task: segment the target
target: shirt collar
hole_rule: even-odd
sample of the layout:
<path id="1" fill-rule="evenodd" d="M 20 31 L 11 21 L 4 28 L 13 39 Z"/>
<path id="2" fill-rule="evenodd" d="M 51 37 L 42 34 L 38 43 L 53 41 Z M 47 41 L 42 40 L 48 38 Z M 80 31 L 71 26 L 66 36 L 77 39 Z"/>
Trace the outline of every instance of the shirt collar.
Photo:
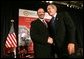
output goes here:
<path id="1" fill-rule="evenodd" d="M 56 17 L 57 13 L 55 13 L 53 17 Z"/>
<path id="2" fill-rule="evenodd" d="M 44 19 L 38 18 L 43 22 Z"/>

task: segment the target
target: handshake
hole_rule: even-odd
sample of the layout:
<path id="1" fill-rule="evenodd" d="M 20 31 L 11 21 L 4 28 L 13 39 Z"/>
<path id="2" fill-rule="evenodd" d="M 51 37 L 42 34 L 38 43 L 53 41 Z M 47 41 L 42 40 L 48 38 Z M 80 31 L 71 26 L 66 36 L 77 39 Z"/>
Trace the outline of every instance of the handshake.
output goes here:
<path id="1" fill-rule="evenodd" d="M 53 38 L 49 37 L 48 36 L 48 41 L 46 41 L 50 44 L 53 44 Z"/>

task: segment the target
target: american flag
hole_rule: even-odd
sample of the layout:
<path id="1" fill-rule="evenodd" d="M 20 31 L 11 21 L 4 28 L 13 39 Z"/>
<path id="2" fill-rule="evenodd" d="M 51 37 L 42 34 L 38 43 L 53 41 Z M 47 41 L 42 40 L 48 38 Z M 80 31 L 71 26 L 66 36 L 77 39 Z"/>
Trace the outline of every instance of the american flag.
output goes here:
<path id="1" fill-rule="evenodd" d="M 16 35 L 14 31 L 13 22 L 12 25 L 8 34 L 7 39 L 6 37 L 6 42 L 5 46 L 8 48 L 12 48 L 13 46 L 13 48 L 18 46 L 17 45 Z"/>
<path id="2" fill-rule="evenodd" d="M 7 48 L 13 47 L 17 47 L 17 44 L 16 37 L 15 33 L 11 33 L 9 34 L 8 34 L 6 42 L 6 44 L 5 44 Z"/>

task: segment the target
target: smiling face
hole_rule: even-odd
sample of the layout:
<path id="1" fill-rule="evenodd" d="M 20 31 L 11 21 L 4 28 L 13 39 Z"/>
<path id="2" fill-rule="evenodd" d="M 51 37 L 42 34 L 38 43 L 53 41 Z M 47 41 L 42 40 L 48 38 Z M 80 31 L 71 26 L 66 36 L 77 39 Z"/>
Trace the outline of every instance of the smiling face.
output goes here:
<path id="1" fill-rule="evenodd" d="M 39 18 L 43 19 L 45 15 L 45 12 L 43 8 L 39 8 L 37 12 L 37 14 Z"/>
<path id="2" fill-rule="evenodd" d="M 48 5 L 47 7 L 47 11 L 50 16 L 53 16 L 57 11 L 57 9 L 55 5 Z"/>

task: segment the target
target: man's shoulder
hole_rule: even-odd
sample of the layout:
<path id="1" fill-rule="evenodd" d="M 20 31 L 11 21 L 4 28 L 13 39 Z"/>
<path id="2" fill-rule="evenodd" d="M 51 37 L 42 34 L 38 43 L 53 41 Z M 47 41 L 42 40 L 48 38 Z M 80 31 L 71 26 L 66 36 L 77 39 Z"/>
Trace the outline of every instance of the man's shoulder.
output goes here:
<path id="1" fill-rule="evenodd" d="M 66 15 L 70 14 L 66 11 L 61 11 L 63 12 L 58 12 L 58 15 Z"/>
<path id="2" fill-rule="evenodd" d="M 39 19 L 37 19 L 33 21 L 32 20 L 31 24 L 34 24 L 39 22 Z"/>

